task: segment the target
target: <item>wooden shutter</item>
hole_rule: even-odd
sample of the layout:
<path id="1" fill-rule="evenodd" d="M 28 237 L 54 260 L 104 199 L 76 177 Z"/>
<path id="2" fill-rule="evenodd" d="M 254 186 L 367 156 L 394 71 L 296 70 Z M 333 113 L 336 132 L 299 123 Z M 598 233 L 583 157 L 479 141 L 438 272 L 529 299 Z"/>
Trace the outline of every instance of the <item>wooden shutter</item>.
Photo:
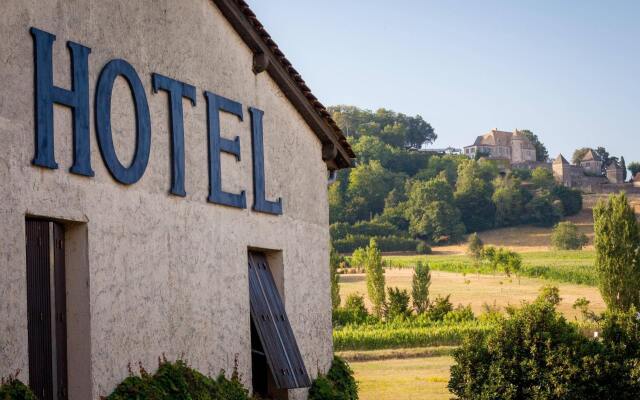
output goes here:
<path id="1" fill-rule="evenodd" d="M 266 258 L 263 253 L 249 252 L 249 279 L 251 316 L 263 348 L 276 385 L 279 389 L 290 389 L 312 386 L 309 378 L 281 299 L 268 265 Z"/>
<path id="2" fill-rule="evenodd" d="M 32 390 L 40 400 L 67 400 L 67 393 L 66 302 L 64 263 L 64 232 L 61 225 L 47 221 L 27 219 L 26 223 L 27 309 L 29 364 L 29 384 Z"/>

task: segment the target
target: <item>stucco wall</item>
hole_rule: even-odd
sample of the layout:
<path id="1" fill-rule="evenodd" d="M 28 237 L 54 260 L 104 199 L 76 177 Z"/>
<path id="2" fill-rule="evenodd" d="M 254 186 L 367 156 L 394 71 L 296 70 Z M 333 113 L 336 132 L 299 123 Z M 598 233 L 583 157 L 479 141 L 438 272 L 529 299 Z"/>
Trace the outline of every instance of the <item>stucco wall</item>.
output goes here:
<path id="1" fill-rule="evenodd" d="M 127 375 L 127 364 L 140 362 L 152 370 L 162 352 L 172 359 L 182 354 L 197 368 L 214 375 L 222 368 L 231 370 L 236 355 L 245 381 L 250 382 L 250 342 L 247 261 L 247 247 L 282 250 L 286 307 L 310 375 L 328 367 L 331 359 L 331 326 L 328 267 L 328 210 L 325 166 L 321 159 L 321 144 L 267 74 L 252 74 L 252 54 L 212 2 L 205 0 L 174 1 L 4 0 L 0 6 L 0 267 L 0 376 L 21 369 L 23 381 L 28 375 L 24 223 L 25 215 L 36 215 L 86 223 L 89 275 L 90 332 L 93 398 L 106 394 Z M 152 140 L 150 160 L 144 178 L 130 187 L 116 183 L 107 172 L 96 144 L 92 106 L 91 135 L 93 179 L 68 173 L 72 158 L 71 110 L 55 106 L 55 155 L 60 169 L 50 170 L 34 167 L 33 42 L 28 29 L 33 26 L 58 36 L 54 46 L 54 84 L 70 88 L 70 61 L 65 41 L 70 40 L 92 48 L 89 60 L 91 105 L 98 73 L 108 60 L 122 57 L 134 66 L 144 84 L 151 112 Z M 208 171 L 204 89 L 243 103 L 244 122 L 225 114 L 222 118 L 222 137 L 240 136 L 241 162 L 222 154 L 223 190 L 235 192 L 246 190 L 249 209 L 241 210 L 207 203 Z M 199 94 L 194 108 L 185 100 L 186 198 L 170 196 L 170 166 L 167 94 L 150 92 L 152 71 L 195 85 Z M 283 198 L 283 216 L 274 216 L 253 212 L 250 121 L 247 106 L 264 109 L 265 166 L 267 199 Z M 124 165 L 131 159 L 134 145 L 132 100 L 126 85 L 119 80 L 114 91 L 112 111 L 116 149 Z"/>

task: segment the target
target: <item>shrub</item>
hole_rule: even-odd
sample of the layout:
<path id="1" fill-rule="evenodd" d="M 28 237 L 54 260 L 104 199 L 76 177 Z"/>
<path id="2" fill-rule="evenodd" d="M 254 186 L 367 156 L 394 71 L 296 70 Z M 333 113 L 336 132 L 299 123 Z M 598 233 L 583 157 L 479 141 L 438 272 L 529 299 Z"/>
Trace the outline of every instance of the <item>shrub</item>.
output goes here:
<path id="1" fill-rule="evenodd" d="M 420 241 L 417 245 L 416 248 L 416 252 L 419 254 L 427 255 L 432 253 L 432 248 L 424 242 Z"/>
<path id="2" fill-rule="evenodd" d="M 610 196 L 607 202 L 599 202 L 594 211 L 594 222 L 596 257 L 596 269 L 598 270 L 600 291 L 609 309 L 624 310 L 628 309 L 633 305 L 640 308 L 640 261 L 637 256 L 640 252 L 640 235 L 634 211 L 628 203 L 626 196 L 623 192 L 622 194 Z"/>
<path id="3" fill-rule="evenodd" d="M 477 233 L 472 233 L 468 239 L 467 254 L 475 260 L 480 260 L 482 252 L 484 245 Z"/>
<path id="4" fill-rule="evenodd" d="M 475 319 L 475 316 L 472 310 L 471 305 L 464 306 L 460 304 L 453 310 L 449 312 L 444 316 L 443 321 L 446 323 L 452 324 L 459 323 L 465 321 L 471 321 Z"/>
<path id="5" fill-rule="evenodd" d="M 368 311 L 365 305 L 364 297 L 356 292 L 347 297 L 344 306 L 334 310 L 333 317 L 334 325 L 362 324 L 366 322 L 369 317 Z"/>
<path id="6" fill-rule="evenodd" d="M 37 400 L 36 396 L 33 393 L 28 387 L 19 380 L 17 378 L 18 372 L 16 374 L 7 378 L 2 378 L 0 381 L 0 400 Z"/>
<path id="7" fill-rule="evenodd" d="M 429 289 L 431 282 L 431 277 L 429 265 L 420 261 L 418 261 L 414 270 L 412 281 L 412 290 L 413 306 L 417 314 L 421 314 L 427 311 L 429 304 Z"/>
<path id="8" fill-rule="evenodd" d="M 435 300 L 431 303 L 427 312 L 427 315 L 430 320 L 437 321 L 442 321 L 447 313 L 451 312 L 453 310 L 453 306 L 450 300 L 450 294 L 442 298 L 439 294 Z"/>
<path id="9" fill-rule="evenodd" d="M 454 362 L 448 388 L 460 400 L 480 399 L 531 400 L 545 399 L 552 400 L 586 400 L 617 399 L 628 400 L 640 398 L 640 321 L 636 310 L 633 306 L 627 311 L 609 312 L 603 315 L 600 327 L 601 334 L 599 339 L 589 339 L 581 334 L 577 326 L 566 321 L 555 309 L 559 300 L 558 288 L 546 288 L 532 304 L 525 304 L 520 310 L 510 310 L 508 317 L 498 320 L 498 327 L 484 336 L 477 334 L 468 335 L 460 348 L 454 351 Z"/>
<path id="10" fill-rule="evenodd" d="M 451 368 L 451 376 L 448 387 L 450 391 L 460 399 L 487 399 L 491 398 L 508 400 L 525 399 L 582 399 L 589 395 L 588 378 L 577 367 L 578 361 L 588 351 L 588 340 L 580 334 L 577 328 L 567 322 L 555 309 L 555 305 L 542 296 L 533 303 L 525 305 L 522 309 L 513 311 L 509 317 L 500 322 L 496 331 L 490 333 L 485 337 L 478 335 L 471 335 L 465 339 L 461 347 L 454 351 L 454 364 Z"/>
<path id="11" fill-rule="evenodd" d="M 181 359 L 171 363 L 164 358 L 159 361 L 159 368 L 152 376 L 141 367 L 139 375 L 132 374 L 121 383 L 115 389 L 105 400 L 129 400 L 133 399 L 164 400 L 187 399 L 210 400 L 250 400 L 248 389 L 244 388 L 235 369 L 230 379 L 226 378 L 223 371 L 216 379 L 204 375 L 188 366 L 186 362 Z"/>
<path id="12" fill-rule="evenodd" d="M 551 242 L 553 247 L 560 250 L 579 250 L 589 242 L 586 235 L 580 233 L 576 225 L 570 222 L 559 222 L 554 228 L 551 237 Z"/>
<path id="13" fill-rule="evenodd" d="M 410 315 L 409 304 L 410 297 L 407 290 L 401 289 L 397 288 L 388 288 L 387 318 L 394 319 L 399 317 L 403 318 Z"/>
<path id="14" fill-rule="evenodd" d="M 373 221 L 359 221 L 354 224 L 350 224 L 343 222 L 338 222 L 330 225 L 330 231 L 331 237 L 333 240 L 344 239 L 349 235 L 354 236 L 379 237 L 396 236 L 401 234 L 397 227 L 390 223 L 385 221 L 379 221 L 375 220 Z"/>
<path id="15" fill-rule="evenodd" d="M 358 400 L 358 386 L 352 371 L 347 362 L 335 355 L 332 364 L 326 375 L 320 375 L 313 383 L 309 391 L 309 400 Z"/>
<path id="16" fill-rule="evenodd" d="M 349 253 L 354 251 L 358 248 L 367 246 L 371 238 L 375 239 L 381 251 L 387 252 L 398 251 L 416 251 L 418 245 L 421 241 L 401 236 L 393 236 L 373 237 L 362 235 L 353 235 L 349 234 L 343 239 L 334 240 L 334 245 L 337 251 L 341 253 Z"/>

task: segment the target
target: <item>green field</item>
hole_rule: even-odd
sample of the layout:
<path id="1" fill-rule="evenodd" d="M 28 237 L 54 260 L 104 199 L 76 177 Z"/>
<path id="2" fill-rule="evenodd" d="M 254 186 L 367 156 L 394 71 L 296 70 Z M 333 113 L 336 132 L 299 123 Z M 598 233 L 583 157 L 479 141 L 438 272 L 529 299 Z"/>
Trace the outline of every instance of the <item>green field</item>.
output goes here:
<path id="1" fill-rule="evenodd" d="M 589 285 L 597 286 L 597 275 L 594 267 L 595 259 L 595 250 L 560 251 L 555 250 L 520 253 L 523 259 L 523 266 L 520 275 L 525 277 L 540 278 L 552 281 Z M 472 274 L 476 273 L 487 274 L 495 274 L 489 265 L 476 263 L 469 257 L 463 254 L 432 254 L 434 255 L 386 256 L 382 257 L 393 267 L 402 268 L 411 268 L 419 261 L 427 262 L 433 270 Z"/>

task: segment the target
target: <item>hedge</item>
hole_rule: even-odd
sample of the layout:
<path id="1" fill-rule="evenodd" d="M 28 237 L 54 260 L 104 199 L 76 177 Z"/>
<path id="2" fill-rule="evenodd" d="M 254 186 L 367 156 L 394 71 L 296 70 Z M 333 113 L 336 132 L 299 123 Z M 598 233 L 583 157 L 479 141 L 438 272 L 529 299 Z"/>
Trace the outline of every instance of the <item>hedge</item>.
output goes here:
<path id="1" fill-rule="evenodd" d="M 365 247 L 369 244 L 370 239 L 373 238 L 376 240 L 378 248 L 383 252 L 400 251 L 415 251 L 420 241 L 414 239 L 398 236 L 374 236 L 374 237 L 362 235 L 347 235 L 347 237 L 343 239 L 334 240 L 333 244 L 336 250 L 341 253 L 352 253 L 356 248 Z"/>

